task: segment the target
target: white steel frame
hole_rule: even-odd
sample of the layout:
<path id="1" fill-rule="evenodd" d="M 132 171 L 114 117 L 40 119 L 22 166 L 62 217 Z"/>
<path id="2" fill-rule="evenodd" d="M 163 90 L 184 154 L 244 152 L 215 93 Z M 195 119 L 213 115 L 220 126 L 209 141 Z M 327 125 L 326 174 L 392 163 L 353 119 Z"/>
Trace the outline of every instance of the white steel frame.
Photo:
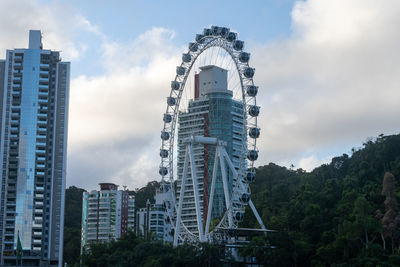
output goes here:
<path id="1" fill-rule="evenodd" d="M 225 149 L 226 142 L 220 141 L 216 138 L 212 137 L 192 136 L 191 138 L 187 138 L 183 141 L 186 147 L 182 181 L 180 192 L 180 196 L 178 205 L 173 245 L 176 246 L 179 244 L 179 240 L 181 233 L 182 222 L 181 224 L 182 209 L 186 183 L 187 182 L 189 165 L 190 167 L 195 199 L 196 215 L 200 242 L 212 242 L 212 230 L 210 233 L 211 214 L 213 205 L 215 190 L 215 186 L 217 177 L 218 163 L 219 161 L 224 191 L 225 202 L 227 210 L 228 222 L 228 229 L 234 228 L 233 217 L 235 211 L 232 207 L 231 195 L 228 188 L 227 173 L 225 162 L 226 161 L 235 178 L 239 178 L 238 173 L 235 168 Z M 210 195 L 206 224 L 204 230 L 200 209 L 200 201 L 197 178 L 194 161 L 193 146 L 195 144 L 212 145 L 216 146 L 216 150 L 214 162 L 214 166 L 212 176 Z M 252 201 L 250 200 L 249 202 L 251 209 L 262 229 L 267 230 Z"/>

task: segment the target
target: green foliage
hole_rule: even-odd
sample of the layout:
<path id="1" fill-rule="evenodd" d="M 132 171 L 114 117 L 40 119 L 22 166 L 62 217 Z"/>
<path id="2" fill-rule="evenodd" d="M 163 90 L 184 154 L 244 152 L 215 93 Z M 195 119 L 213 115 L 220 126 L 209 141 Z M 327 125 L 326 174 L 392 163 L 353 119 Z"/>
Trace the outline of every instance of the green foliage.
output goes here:
<path id="1" fill-rule="evenodd" d="M 199 248 L 191 246 L 181 246 L 174 248 L 169 244 L 164 244 L 158 241 L 147 241 L 138 237 L 133 232 L 129 232 L 117 241 L 113 241 L 107 244 L 103 243 L 92 244 L 89 251 L 82 256 L 82 262 L 83 266 L 93 267 L 102 266 L 164 266 L 222 266 L 223 252 L 220 248 L 205 244 Z"/>
<path id="2" fill-rule="evenodd" d="M 146 203 L 148 199 L 149 199 L 151 203 L 154 203 L 154 198 L 156 191 L 156 190 L 160 188 L 160 183 L 156 181 L 151 181 L 144 187 L 135 190 L 135 205 L 136 209 L 142 208 L 146 207 Z"/>
<path id="3" fill-rule="evenodd" d="M 266 266 L 325 266 L 329 265 L 346 266 L 397 266 L 399 258 L 399 235 L 389 235 L 397 237 L 392 239 L 384 231 L 381 220 L 378 215 L 382 217 L 389 204 L 382 192 L 382 182 L 385 172 L 390 171 L 396 178 L 400 178 L 400 135 L 386 136 L 381 135 L 377 138 L 368 140 L 360 150 L 353 149 L 351 157 L 346 154 L 333 158 L 330 164 L 325 164 L 308 173 L 301 169 L 296 170 L 278 166 L 272 163 L 258 168 L 255 182 L 251 184 L 252 198 L 265 224 L 269 228 L 278 232 L 268 234 L 267 238 L 253 240 L 246 252 L 257 259 Z M 248 210 L 242 223 L 243 227 L 257 227 L 257 222 Z M 391 208 L 398 204 L 394 201 L 400 196 L 399 185 L 396 181 L 396 189 L 390 196 L 394 198 L 390 202 Z M 271 246 L 275 248 L 262 251 L 256 248 Z"/>
<path id="4" fill-rule="evenodd" d="M 64 262 L 66 262 L 70 265 L 72 265 L 79 262 L 80 248 L 81 219 L 82 213 L 82 197 L 85 190 L 74 186 L 72 186 L 67 189 L 66 188 L 65 203 L 64 239 L 63 258 Z"/>

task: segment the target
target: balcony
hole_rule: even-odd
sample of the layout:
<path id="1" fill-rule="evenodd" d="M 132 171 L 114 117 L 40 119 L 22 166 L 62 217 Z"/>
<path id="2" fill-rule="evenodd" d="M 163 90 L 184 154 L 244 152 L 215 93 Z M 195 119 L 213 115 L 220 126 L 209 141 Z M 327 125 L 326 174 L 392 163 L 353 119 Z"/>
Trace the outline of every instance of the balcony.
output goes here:
<path id="1" fill-rule="evenodd" d="M 43 79 L 39 79 L 39 85 L 43 86 L 44 85 L 49 85 L 49 82 L 47 78 L 47 80 Z"/>
<path id="2" fill-rule="evenodd" d="M 12 121 L 14 121 L 18 123 L 20 122 L 18 122 L 20 118 L 20 114 L 18 113 L 12 113 L 11 117 Z"/>
<path id="3" fill-rule="evenodd" d="M 35 198 L 36 199 L 38 199 L 43 200 L 44 196 L 45 195 L 36 193 Z"/>
<path id="4" fill-rule="evenodd" d="M 32 226 L 33 229 L 42 229 L 42 224 L 40 223 L 34 223 Z"/>
<path id="5" fill-rule="evenodd" d="M 43 163 L 37 163 L 36 166 L 36 168 L 39 168 L 44 169 L 45 168 L 45 164 Z"/>
<path id="6" fill-rule="evenodd" d="M 14 186 L 9 186 L 7 187 L 8 191 L 12 191 L 15 192 L 16 191 L 16 187 Z"/>
<path id="7" fill-rule="evenodd" d="M 37 154 L 36 158 L 36 162 L 39 164 L 44 164 L 45 160 L 45 156 L 38 156 Z"/>
<path id="8" fill-rule="evenodd" d="M 19 97 L 18 98 L 21 96 L 20 89 L 20 88 L 14 88 L 17 90 L 13 90 L 12 95 L 13 98 Z"/>
<path id="9" fill-rule="evenodd" d="M 43 146 L 41 146 L 37 145 L 36 147 L 36 151 L 37 155 L 41 154 L 42 152 L 45 156 L 45 149 L 46 149 L 45 145 Z"/>
<path id="10" fill-rule="evenodd" d="M 47 112 L 43 112 L 45 113 L 38 113 L 37 117 L 39 118 L 37 119 L 43 120 L 47 120 Z"/>
<path id="11" fill-rule="evenodd" d="M 38 103 L 40 107 L 40 108 L 44 109 L 46 107 L 47 110 L 48 101 L 46 100 L 47 101 L 41 100 L 39 99 Z"/>
<path id="12" fill-rule="evenodd" d="M 39 238 L 41 238 L 42 234 L 42 232 L 36 231 L 33 232 L 34 237 Z"/>
<path id="13" fill-rule="evenodd" d="M 9 171 L 9 175 L 8 173 L 9 177 L 16 177 L 17 175 L 17 171 Z"/>
<path id="14" fill-rule="evenodd" d="M 33 239 L 33 243 L 34 245 L 37 244 L 41 244 L 41 239 Z"/>
<path id="15" fill-rule="evenodd" d="M 14 58 L 14 62 L 17 63 L 22 63 L 23 59 L 23 57 L 21 56 L 15 56 Z"/>
<path id="16" fill-rule="evenodd" d="M 47 117 L 47 106 L 46 108 L 42 107 L 38 109 L 38 116 L 40 116 L 44 117 L 45 114 Z"/>
<path id="17" fill-rule="evenodd" d="M 14 229 L 10 230 L 12 229 L 7 229 L 5 232 L 5 236 L 11 236 L 9 235 L 13 236 L 14 234 Z"/>
<path id="18" fill-rule="evenodd" d="M 45 151 L 41 150 L 36 150 L 36 156 L 39 157 L 45 157 Z M 43 173 L 38 174 L 40 175 L 44 175 L 44 171 Z"/>
<path id="19" fill-rule="evenodd" d="M 45 174 L 45 172 L 43 171 L 37 171 L 36 174 L 36 176 L 44 176 Z"/>
<path id="20" fill-rule="evenodd" d="M 35 190 L 38 192 L 44 192 L 44 187 L 40 186 L 36 186 Z"/>
<path id="21" fill-rule="evenodd" d="M 35 218 L 34 222 L 34 226 L 35 224 L 38 225 L 42 225 L 43 221 L 41 218 L 37 219 Z"/>
<path id="22" fill-rule="evenodd" d="M 4 240 L 4 244 L 13 244 L 14 242 L 13 238 L 9 239 L 11 238 L 6 239 Z"/>
<path id="23" fill-rule="evenodd" d="M 48 91 L 39 91 L 39 95 L 38 93 L 39 99 L 43 99 L 47 100 L 48 98 Z"/>
<path id="24" fill-rule="evenodd" d="M 39 88 L 39 94 L 42 93 L 46 93 L 48 96 L 49 89 L 48 85 L 40 85 Z"/>
<path id="25" fill-rule="evenodd" d="M 19 128 L 17 127 L 11 127 L 10 132 L 12 134 L 19 134 Z"/>
<path id="26" fill-rule="evenodd" d="M 41 137 L 46 137 L 47 135 L 47 131 L 37 131 L 37 135 Z"/>
<path id="27" fill-rule="evenodd" d="M 10 198 L 14 198 L 15 199 L 16 198 L 16 194 L 7 194 L 7 197 Z M 14 199 L 14 201 L 15 201 L 15 200 Z"/>
<path id="28" fill-rule="evenodd" d="M 47 73 L 49 70 L 49 64 L 40 64 L 40 72 L 42 72 Z"/>
<path id="29" fill-rule="evenodd" d="M 43 209 L 35 209 L 35 214 L 42 215 L 43 213 Z"/>

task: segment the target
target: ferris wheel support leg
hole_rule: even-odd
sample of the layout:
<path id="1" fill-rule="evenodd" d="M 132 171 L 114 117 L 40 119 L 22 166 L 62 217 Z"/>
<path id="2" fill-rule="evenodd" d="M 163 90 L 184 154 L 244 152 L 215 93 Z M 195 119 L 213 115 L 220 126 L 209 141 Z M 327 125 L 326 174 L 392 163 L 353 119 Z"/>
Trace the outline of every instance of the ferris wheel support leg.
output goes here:
<path id="1" fill-rule="evenodd" d="M 179 202 L 178 206 L 176 223 L 174 237 L 173 245 L 175 248 L 178 244 L 178 240 L 180 232 L 182 208 L 186 181 L 187 177 L 188 167 L 188 148 L 186 147 L 184 163 L 183 175 L 182 177 L 180 193 L 179 198 Z"/>
<path id="2" fill-rule="evenodd" d="M 223 184 L 225 199 L 226 207 L 228 211 L 231 209 L 230 204 L 230 197 L 228 187 L 227 174 L 224 159 L 220 153 L 219 157 L 220 161 L 220 165 L 223 182 Z M 233 225 L 233 217 L 231 212 L 228 212 L 228 217 L 229 227 L 232 227 Z"/>
<path id="3" fill-rule="evenodd" d="M 198 184 L 196 170 L 195 162 L 194 159 L 193 146 L 190 142 L 189 147 L 189 154 L 190 158 L 191 170 L 193 186 L 195 201 L 198 228 L 199 234 L 199 238 L 200 242 L 204 242 L 203 226 L 201 214 L 200 205 L 200 200 L 198 188 Z"/>
<path id="4" fill-rule="evenodd" d="M 216 149 L 214 163 L 213 171 L 212 175 L 211 192 L 210 196 L 208 209 L 207 214 L 206 228 L 205 229 L 206 240 L 210 241 L 209 238 L 209 231 L 211 219 L 212 210 L 214 197 L 215 192 L 216 176 L 218 164 L 218 154 L 220 153 L 218 147 Z"/>
<path id="5" fill-rule="evenodd" d="M 249 204 L 253 212 L 253 213 L 255 216 L 262 229 L 267 230 L 265 226 L 262 221 L 262 220 L 257 211 L 251 199 L 250 198 Z"/>
<path id="6" fill-rule="evenodd" d="M 238 174 L 238 173 L 234 167 L 232 162 L 229 157 L 225 149 L 223 148 L 222 147 L 222 152 L 223 156 L 228 164 L 229 167 L 232 172 L 234 177 L 232 178 L 237 178 Z"/>
<path id="7" fill-rule="evenodd" d="M 262 221 L 262 220 L 257 211 L 251 199 L 250 198 L 249 204 L 256 218 L 262 229 L 266 230 L 266 228 Z M 238 174 L 236 170 L 235 170 L 233 165 L 225 149 L 223 149 L 223 154 L 230 168 L 234 175 L 235 178 L 236 176 L 238 180 Z M 244 190 L 243 184 L 240 183 L 242 190 Z"/>

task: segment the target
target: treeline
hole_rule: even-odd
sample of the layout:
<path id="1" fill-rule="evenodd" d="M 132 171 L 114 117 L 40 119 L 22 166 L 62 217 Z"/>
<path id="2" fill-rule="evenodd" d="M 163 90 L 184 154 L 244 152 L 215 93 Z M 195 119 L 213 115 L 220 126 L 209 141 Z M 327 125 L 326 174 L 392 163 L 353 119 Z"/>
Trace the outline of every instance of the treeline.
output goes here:
<path id="1" fill-rule="evenodd" d="M 93 267 L 104 266 L 122 266 L 126 267 L 135 266 L 174 266 L 178 267 L 195 266 L 223 266 L 224 261 L 220 260 L 225 258 L 224 249 L 212 246 L 208 244 L 203 244 L 199 247 L 191 246 L 179 246 L 175 248 L 170 244 L 165 244 L 154 239 L 146 240 L 136 236 L 133 232 L 129 232 L 117 241 L 112 241 L 107 244 L 101 243 L 90 245 L 90 252 L 82 254 L 82 262 L 83 266 Z M 229 261 L 224 262 L 229 264 Z"/>
<path id="2" fill-rule="evenodd" d="M 309 173 L 301 169 L 292 170 L 272 164 L 258 168 L 255 182 L 251 185 L 253 201 L 267 227 L 277 231 L 264 238 L 253 239 L 253 244 L 266 244 L 276 247 L 267 251 L 256 248 L 247 251 L 266 265 L 301 266 L 400 266 L 400 223 L 399 208 L 397 200 L 400 196 L 400 188 L 398 180 L 400 176 L 400 135 L 386 136 L 382 135 L 375 139 L 365 142 L 362 149 L 352 151 L 352 156 L 346 154 L 332 159 L 331 163 L 320 166 Z M 245 213 L 244 227 L 256 227 L 257 223 L 250 212 Z"/>
<path id="3" fill-rule="evenodd" d="M 256 180 L 251 184 L 252 198 L 267 228 L 277 231 L 264 236 L 254 237 L 249 246 L 240 252 L 266 266 L 400 266 L 400 219 L 398 201 L 400 194 L 400 135 L 382 136 L 366 141 L 360 149 L 353 149 L 352 153 L 333 158 L 330 164 L 323 165 L 310 172 L 299 169 L 289 169 L 271 163 L 268 165 L 257 168 Z M 223 263 L 215 259 L 222 259 L 221 250 L 211 246 L 201 249 L 190 247 L 173 248 L 155 241 L 145 241 L 131 234 L 120 240 L 107 245 L 98 245 L 82 258 L 85 266 L 182 266 L 186 265 L 205 266 L 198 262 L 206 260 L 206 255 L 210 255 L 209 266 L 217 266 Z M 158 184 L 152 181 L 145 187 L 136 190 L 137 206 L 144 205 L 147 198 L 152 199 Z M 250 211 L 246 211 L 242 227 L 258 227 L 257 222 Z M 74 251 L 72 247 L 64 246 L 64 256 Z M 70 195 L 67 188 L 67 207 Z"/>

